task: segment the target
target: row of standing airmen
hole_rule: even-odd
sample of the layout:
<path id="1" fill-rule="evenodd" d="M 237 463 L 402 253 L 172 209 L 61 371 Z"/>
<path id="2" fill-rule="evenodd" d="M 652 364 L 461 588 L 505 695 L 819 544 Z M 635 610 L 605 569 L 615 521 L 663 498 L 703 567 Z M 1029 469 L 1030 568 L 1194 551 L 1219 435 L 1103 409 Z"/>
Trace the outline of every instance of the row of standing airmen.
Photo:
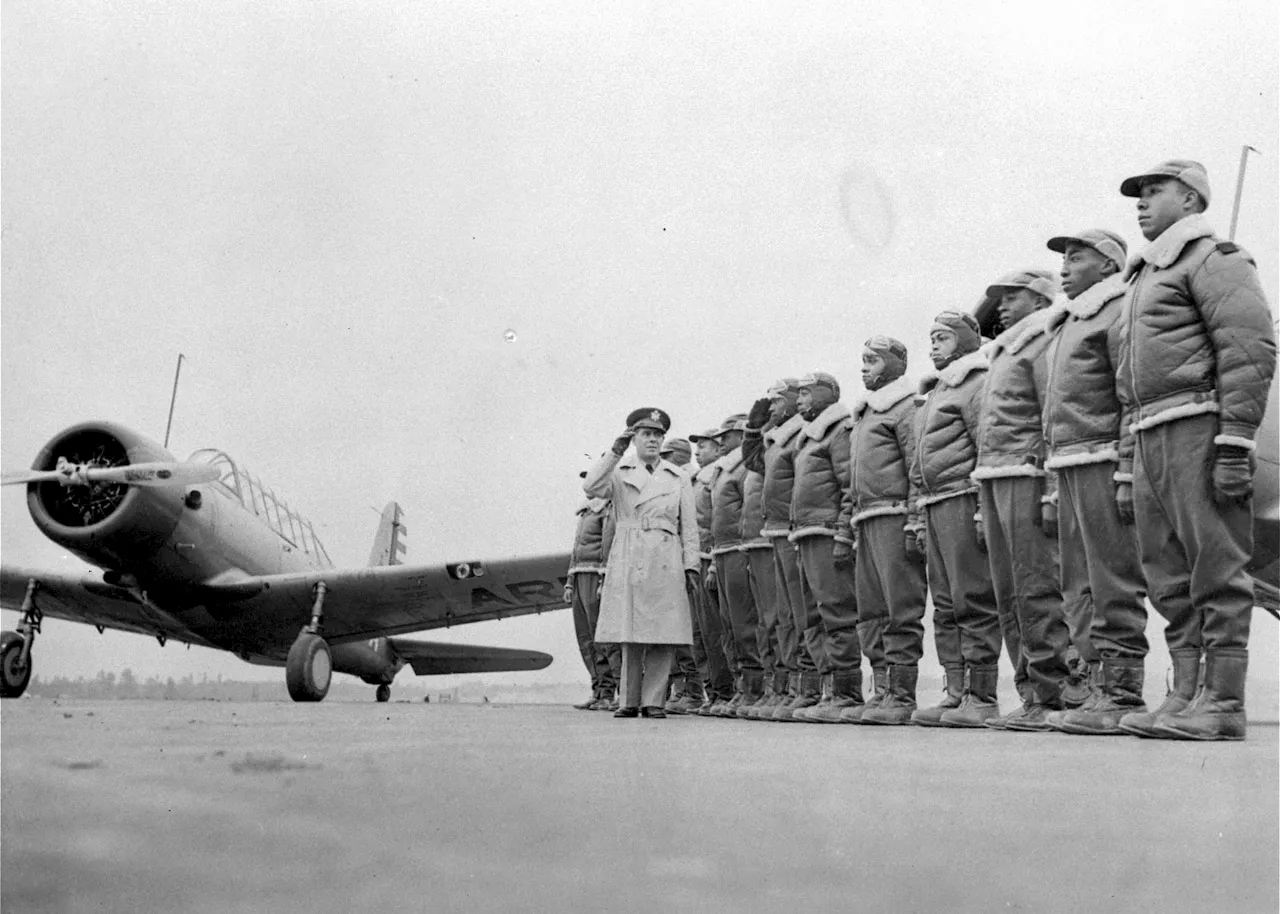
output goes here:
<path id="1" fill-rule="evenodd" d="M 814 723 L 904 724 L 1194 739 L 1242 739 L 1252 583 L 1246 568 L 1252 549 L 1253 441 L 1266 409 L 1277 354 L 1271 314 L 1249 255 L 1215 236 L 1204 216 L 1211 194 L 1203 165 L 1173 159 L 1122 182 L 1121 194 L 1137 198 L 1138 224 L 1149 244 L 1129 262 L 1122 237 L 1099 228 L 1048 239 L 1048 249 L 1064 255 L 1060 276 L 1033 269 L 1008 273 L 986 289 L 1001 321 L 994 339 L 984 341 L 974 316 L 944 310 L 930 329 L 930 356 L 936 370 L 918 385 L 907 380 L 907 349 L 899 340 L 873 336 L 862 352 L 863 396 L 848 408 L 836 377 L 823 372 L 778 381 L 749 409 L 698 435 L 661 442 L 671 423 L 662 410 L 636 410 L 614 448 L 588 473 L 567 589 L 595 693 L 581 708 L 615 708 L 618 676 L 637 683 L 618 714 L 635 716 L 641 664 L 674 675 L 675 692 L 660 709 L 647 674 L 643 711 Z M 628 528 L 671 539 L 674 550 L 643 560 L 609 551 L 617 499 L 648 492 L 658 457 L 623 455 L 639 429 L 673 473 L 695 453 L 700 469 L 690 479 L 697 531 L 695 552 L 682 497 L 648 520 L 635 504 L 626 511 Z M 620 662 L 619 642 L 650 641 L 610 618 L 632 610 L 634 583 L 670 563 L 683 565 L 692 625 L 690 642 Z M 1143 693 L 1147 596 L 1165 620 L 1173 686 L 1158 709 L 1148 710 Z M 945 675 L 945 698 L 931 709 L 916 706 L 927 592 L 932 595 L 934 644 Z M 1001 641 L 1013 665 L 1020 706 L 1001 715 L 996 695 Z M 871 670 L 871 688 L 863 689 L 862 658 Z M 600 600 L 610 574 L 614 597 Z"/>

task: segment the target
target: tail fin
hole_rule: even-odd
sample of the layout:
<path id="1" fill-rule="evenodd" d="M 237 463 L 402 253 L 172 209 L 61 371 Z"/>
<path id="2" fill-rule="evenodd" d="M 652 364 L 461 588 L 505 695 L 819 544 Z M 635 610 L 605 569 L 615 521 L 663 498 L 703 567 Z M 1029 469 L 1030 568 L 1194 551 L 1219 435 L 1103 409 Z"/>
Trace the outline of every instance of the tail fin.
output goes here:
<path id="1" fill-rule="evenodd" d="M 369 566 L 378 566 L 402 564 L 402 559 L 406 552 L 405 539 L 407 532 L 402 522 L 403 512 L 398 503 L 393 501 L 386 506 L 381 515 L 369 561 Z"/>

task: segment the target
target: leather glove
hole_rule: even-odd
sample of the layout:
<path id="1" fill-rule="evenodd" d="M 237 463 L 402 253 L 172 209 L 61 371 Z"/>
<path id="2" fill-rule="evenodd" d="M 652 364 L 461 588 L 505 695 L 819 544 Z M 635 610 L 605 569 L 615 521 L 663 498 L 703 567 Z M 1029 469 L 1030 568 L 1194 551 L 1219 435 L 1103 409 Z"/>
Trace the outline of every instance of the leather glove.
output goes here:
<path id="1" fill-rule="evenodd" d="M 907 559 L 920 563 L 926 560 L 927 553 L 925 531 L 921 529 L 905 530 L 905 542 Z"/>
<path id="2" fill-rule="evenodd" d="M 695 593 L 699 590 L 701 582 L 700 574 L 697 570 L 686 569 L 685 574 L 686 584 L 687 590 L 691 593 Z"/>
<path id="3" fill-rule="evenodd" d="M 1058 537 L 1058 507 L 1055 503 L 1049 502 L 1043 502 L 1041 505 L 1041 529 L 1043 534 L 1047 537 L 1055 539 Z"/>
<path id="4" fill-rule="evenodd" d="M 634 430 L 628 429 L 616 439 L 612 446 L 611 450 L 616 456 L 621 457 L 625 454 L 634 436 Z"/>
<path id="5" fill-rule="evenodd" d="M 1216 503 L 1222 508 L 1234 503 L 1246 507 L 1253 492 L 1253 479 L 1255 467 L 1253 452 L 1245 448 L 1229 445 L 1218 445 L 1212 472 L 1213 495 Z"/>
<path id="6" fill-rule="evenodd" d="M 853 548 L 851 544 L 840 541 L 835 541 L 833 549 L 833 558 L 836 568 L 845 569 L 853 566 Z"/>
<path id="7" fill-rule="evenodd" d="M 988 554 L 988 548 L 983 520 L 980 514 L 976 514 L 974 518 L 977 543 L 980 552 L 984 554 Z"/>
<path id="8" fill-rule="evenodd" d="M 748 415 L 747 426 L 753 429 L 760 429 L 764 427 L 770 418 L 770 413 L 771 401 L 767 398 L 762 398 L 755 401 L 752 406 Z"/>
<path id="9" fill-rule="evenodd" d="M 572 604 L 574 589 L 573 584 L 569 583 L 565 585 L 562 596 L 563 600 L 566 604 Z"/>
<path id="10" fill-rule="evenodd" d="M 1117 514 L 1121 523 L 1125 525 L 1133 525 L 1135 521 L 1133 486 L 1131 482 L 1118 482 L 1115 488 L 1115 501 Z"/>
<path id="11" fill-rule="evenodd" d="M 708 566 L 705 582 L 706 588 L 710 591 L 718 591 L 718 581 L 714 562 Z"/>

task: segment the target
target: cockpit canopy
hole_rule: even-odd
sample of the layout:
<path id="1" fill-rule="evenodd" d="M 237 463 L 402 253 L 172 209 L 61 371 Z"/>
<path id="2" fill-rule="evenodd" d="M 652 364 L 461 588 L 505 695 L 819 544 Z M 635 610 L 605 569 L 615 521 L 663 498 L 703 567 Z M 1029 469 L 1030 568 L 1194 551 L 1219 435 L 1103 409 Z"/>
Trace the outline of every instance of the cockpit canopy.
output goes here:
<path id="1" fill-rule="evenodd" d="M 237 501 L 246 509 L 261 518 L 279 535 L 291 545 L 317 557 L 323 566 L 332 567 L 333 563 L 323 545 L 316 536 L 313 525 L 292 509 L 255 475 L 224 452 L 216 449 L 200 449 L 191 454 L 189 461 L 213 466 L 222 471 L 219 479 L 212 484 Z"/>

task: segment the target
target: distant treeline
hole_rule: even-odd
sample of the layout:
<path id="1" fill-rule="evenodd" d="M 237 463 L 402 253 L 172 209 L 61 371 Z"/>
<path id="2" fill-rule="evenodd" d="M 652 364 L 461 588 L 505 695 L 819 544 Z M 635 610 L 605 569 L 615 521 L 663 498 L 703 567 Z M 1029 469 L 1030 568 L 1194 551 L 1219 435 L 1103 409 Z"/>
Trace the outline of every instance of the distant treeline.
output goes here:
<path id="1" fill-rule="evenodd" d="M 99 671 L 95 678 L 41 677 L 34 675 L 26 692 L 34 697 L 130 700 L 288 701 L 289 697 L 283 675 L 276 681 L 241 681 L 188 674 L 180 679 L 151 677 L 143 681 L 127 668 L 119 673 Z M 587 687 L 573 683 L 535 684 L 488 683 L 478 678 L 450 688 L 433 688 L 429 682 L 412 680 L 404 686 L 392 684 L 392 700 L 422 701 L 428 694 L 431 701 L 483 702 L 487 698 L 491 701 L 538 703 L 559 703 L 579 700 Z M 342 700 L 373 700 L 374 687 L 346 677 L 334 677 L 328 698 Z"/>

